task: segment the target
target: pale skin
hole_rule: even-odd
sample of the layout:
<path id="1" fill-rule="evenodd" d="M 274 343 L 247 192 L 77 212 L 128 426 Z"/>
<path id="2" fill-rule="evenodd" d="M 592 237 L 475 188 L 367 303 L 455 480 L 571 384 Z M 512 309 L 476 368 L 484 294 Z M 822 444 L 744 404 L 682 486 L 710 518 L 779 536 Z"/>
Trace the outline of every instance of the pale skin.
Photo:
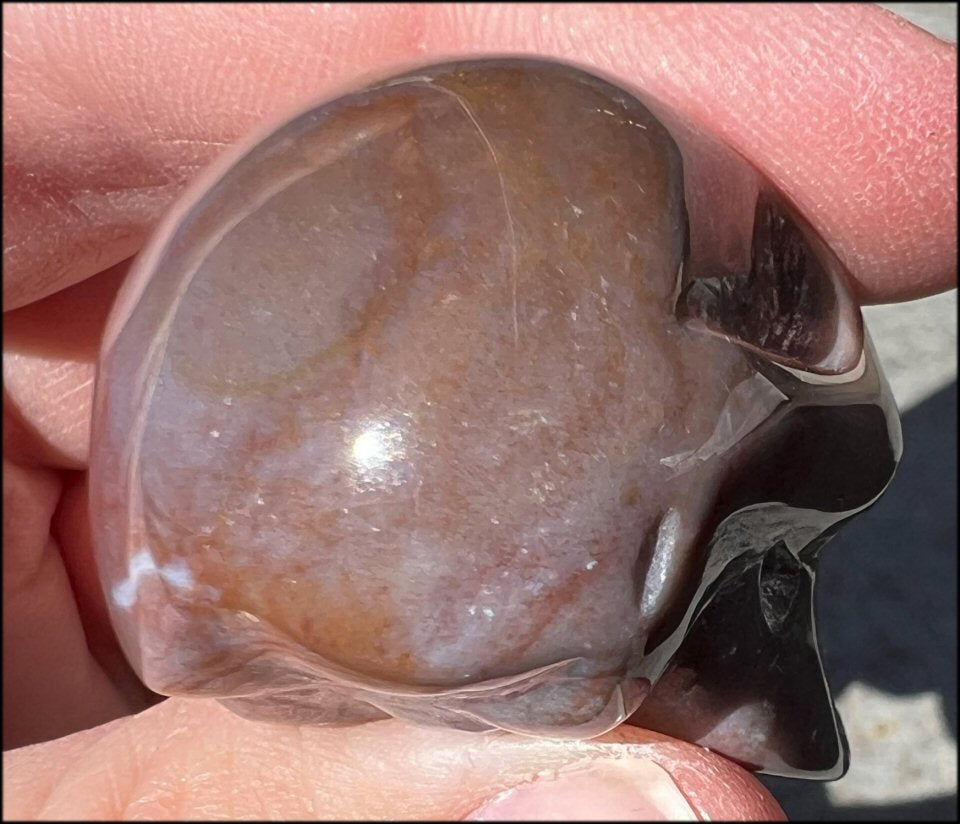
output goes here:
<path id="1" fill-rule="evenodd" d="M 94 573 L 86 512 L 85 474 L 93 365 L 106 312 L 129 263 L 163 210 L 209 160 L 260 122 L 362 77 L 454 55 L 512 52 L 568 59 L 649 91 L 710 124 L 790 193 L 847 263 L 863 302 L 897 301 L 942 291 L 956 285 L 956 49 L 871 6 L 481 6 L 329 6 L 4 6 L 4 21 L 4 747 L 5 817 L 163 818 L 262 817 L 456 819 L 540 770 L 615 752 L 646 753 L 669 771 L 698 813 L 715 818 L 765 819 L 782 813 L 755 778 L 713 755 L 629 726 L 588 744 L 482 737 L 384 722 L 356 728 L 296 729 L 246 723 L 207 699 L 172 699 L 154 704 L 118 656 Z"/>

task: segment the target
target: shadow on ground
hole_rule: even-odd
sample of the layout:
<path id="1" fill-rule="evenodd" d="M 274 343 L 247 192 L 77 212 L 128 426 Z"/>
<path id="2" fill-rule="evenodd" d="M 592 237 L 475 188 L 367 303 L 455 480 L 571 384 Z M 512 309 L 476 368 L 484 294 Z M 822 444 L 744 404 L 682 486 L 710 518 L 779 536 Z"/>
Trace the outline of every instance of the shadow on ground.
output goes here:
<path id="1" fill-rule="evenodd" d="M 827 674 L 836 696 L 854 679 L 896 696 L 932 691 L 940 694 L 954 739 L 957 725 L 957 383 L 953 383 L 903 415 L 904 457 L 894 481 L 874 507 L 852 522 L 825 548 L 818 577 L 817 613 L 819 634 Z M 884 806 L 834 806 L 822 784 L 762 777 L 792 819 L 865 820 L 957 820 L 957 800 L 955 796 Z"/>

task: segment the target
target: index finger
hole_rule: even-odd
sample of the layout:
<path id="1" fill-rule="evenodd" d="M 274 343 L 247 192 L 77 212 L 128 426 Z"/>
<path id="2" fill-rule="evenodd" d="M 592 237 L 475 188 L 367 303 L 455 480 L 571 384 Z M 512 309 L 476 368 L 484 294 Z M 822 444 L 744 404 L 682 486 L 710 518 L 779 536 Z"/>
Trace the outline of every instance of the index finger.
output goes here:
<path id="1" fill-rule="evenodd" d="M 397 65 L 455 55 L 522 53 L 572 60 L 649 91 L 714 128 L 792 196 L 850 268 L 864 301 L 899 300 L 946 289 L 956 280 L 956 48 L 872 6 L 606 5 L 214 5 L 10 5 L 4 19 L 4 219 L 6 308 L 14 308 L 64 288 L 135 253 L 156 219 L 199 168 L 263 118 L 309 100 L 359 74 L 386 73 Z"/>

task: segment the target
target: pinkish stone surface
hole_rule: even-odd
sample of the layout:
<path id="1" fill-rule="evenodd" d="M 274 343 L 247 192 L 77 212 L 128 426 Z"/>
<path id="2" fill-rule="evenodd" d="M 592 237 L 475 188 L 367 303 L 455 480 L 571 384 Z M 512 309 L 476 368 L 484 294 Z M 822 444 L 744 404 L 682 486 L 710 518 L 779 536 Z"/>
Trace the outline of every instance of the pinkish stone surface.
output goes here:
<path id="1" fill-rule="evenodd" d="M 560 735 L 596 735 L 625 719 L 650 688 L 642 667 L 646 645 L 703 564 L 703 530 L 722 478 L 745 438 L 787 399 L 755 369 L 748 350 L 678 319 L 674 312 L 687 228 L 681 154 L 666 128 L 632 96 L 565 66 L 508 62 L 431 70 L 323 105 L 282 126 L 208 180 L 163 226 L 118 302 L 101 361 L 94 429 L 93 513 L 104 586 L 124 648 L 146 683 L 158 692 L 216 694 L 247 716 L 318 723 L 363 720 L 387 713 L 427 722 Z M 734 328 L 693 289 L 687 307 L 709 326 L 717 317 L 757 349 L 777 349 L 775 326 Z M 796 364 L 810 342 L 801 335 L 784 342 L 784 361 Z M 838 300 L 812 293 L 833 312 Z"/>

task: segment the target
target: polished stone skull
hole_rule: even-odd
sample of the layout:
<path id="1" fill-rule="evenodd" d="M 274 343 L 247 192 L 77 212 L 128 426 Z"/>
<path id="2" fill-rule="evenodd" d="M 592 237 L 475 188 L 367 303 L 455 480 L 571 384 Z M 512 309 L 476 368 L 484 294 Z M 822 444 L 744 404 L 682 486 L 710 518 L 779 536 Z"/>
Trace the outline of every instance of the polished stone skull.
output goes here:
<path id="1" fill-rule="evenodd" d="M 846 749 L 818 655 L 812 619 L 812 589 L 818 552 L 839 525 L 878 498 L 900 455 L 899 422 L 841 263 L 782 193 L 733 150 L 664 106 L 564 64 L 498 58 L 423 68 L 310 109 L 226 157 L 164 221 L 120 294 L 106 333 L 97 386 L 91 474 L 92 514 L 102 581 L 122 647 L 147 686 L 161 693 L 217 696 L 243 716 L 290 723 L 355 723 L 390 716 L 470 730 L 500 729 L 542 736 L 595 737 L 627 719 L 713 748 L 751 767 L 778 774 L 836 777 L 846 767 Z"/>

